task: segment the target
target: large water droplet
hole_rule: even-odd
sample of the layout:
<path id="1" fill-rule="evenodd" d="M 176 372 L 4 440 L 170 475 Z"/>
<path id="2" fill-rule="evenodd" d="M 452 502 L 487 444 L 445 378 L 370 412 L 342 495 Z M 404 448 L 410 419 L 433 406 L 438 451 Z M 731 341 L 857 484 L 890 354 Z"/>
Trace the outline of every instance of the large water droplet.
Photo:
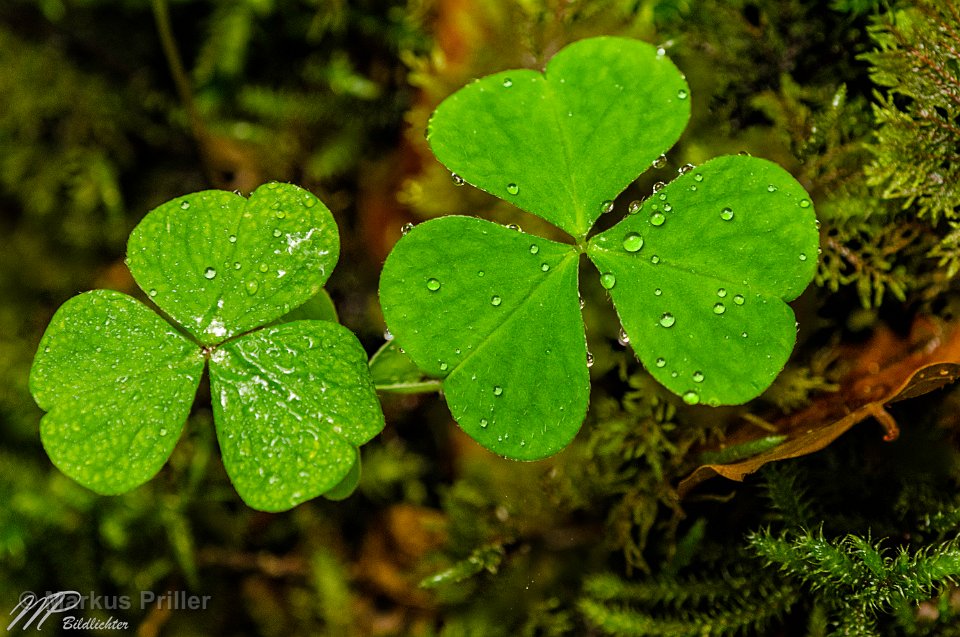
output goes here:
<path id="1" fill-rule="evenodd" d="M 693 373 L 692 376 L 693 381 L 699 383 L 703 382 L 704 378 L 704 374 L 700 371 L 698 370 Z"/>
<path id="2" fill-rule="evenodd" d="M 811 204 L 810 200 L 805 198 L 799 201 L 799 206 L 802 208 L 809 208 Z"/>
<path id="3" fill-rule="evenodd" d="M 652 188 L 652 192 L 654 193 L 658 193 L 661 189 L 665 187 L 665 182 L 659 181 L 653 184 Z"/>
<path id="4" fill-rule="evenodd" d="M 651 162 L 654 169 L 660 169 L 664 167 L 667 161 L 666 155 L 662 154 Z"/>
<path id="5" fill-rule="evenodd" d="M 269 266 L 265 263 L 261 263 L 258 268 L 261 273 L 265 273 L 269 270 Z"/>
<path id="6" fill-rule="evenodd" d="M 670 328 L 675 324 L 676 320 L 672 313 L 666 312 L 661 315 L 659 322 L 660 325 L 665 328 Z"/>
<path id="7" fill-rule="evenodd" d="M 155 289 L 150 289 L 148 293 L 151 298 L 156 297 L 158 293 L 159 292 Z"/>
<path id="8" fill-rule="evenodd" d="M 723 314 L 726 310 L 726 308 L 724 304 L 720 302 L 717 302 L 713 307 L 713 312 L 718 315 Z"/>
<path id="9" fill-rule="evenodd" d="M 720 214 L 721 219 L 725 221 L 731 221 L 734 217 L 734 213 L 731 208 L 727 207 L 723 208 Z"/>
<path id="10" fill-rule="evenodd" d="M 501 296 L 495 295 L 491 297 L 491 305 L 496 306 L 500 306 L 502 302 Z"/>
<path id="11" fill-rule="evenodd" d="M 316 199 L 311 196 L 308 196 L 304 198 L 303 205 L 308 208 L 312 208 L 316 203 Z"/>
<path id="12" fill-rule="evenodd" d="M 456 186 L 460 186 L 464 185 L 465 181 L 464 179 L 455 173 L 451 173 L 451 178 L 453 182 Z"/>
<path id="13" fill-rule="evenodd" d="M 388 342 L 393 340 L 394 337 L 392 333 L 389 329 L 390 328 L 386 328 L 384 331 L 383 336 L 384 340 Z"/>
<path id="14" fill-rule="evenodd" d="M 258 282 L 255 280 L 250 280 L 246 282 L 245 287 L 248 294 L 253 295 L 257 294 L 258 286 Z"/>
<path id="15" fill-rule="evenodd" d="M 717 292 L 717 296 L 721 298 L 723 298 L 727 296 L 727 292 L 725 288 L 719 288 Z"/>
<path id="16" fill-rule="evenodd" d="M 520 232 L 521 230 L 520 226 L 516 224 L 507 224 L 505 227 L 510 230 Z"/>
<path id="17" fill-rule="evenodd" d="M 653 226 L 657 227 L 662 226 L 665 222 L 666 218 L 661 212 L 657 212 L 650 216 L 650 222 Z"/>
<path id="18" fill-rule="evenodd" d="M 614 208 L 614 202 L 611 200 L 606 200 L 601 203 L 600 208 L 600 213 L 605 214 L 611 212 Z"/>
<path id="19" fill-rule="evenodd" d="M 517 195 L 519 191 L 519 186 L 515 183 L 511 183 L 513 182 L 507 184 L 506 188 L 507 192 L 511 195 Z"/>
<path id="20" fill-rule="evenodd" d="M 616 284 L 616 276 L 612 273 L 608 272 L 602 274 L 600 278 L 600 282 L 603 288 L 608 289 L 612 289 Z"/>
<path id="21" fill-rule="evenodd" d="M 204 277 L 209 280 L 216 278 L 217 273 L 216 269 L 212 267 L 207 267 L 204 272 Z"/>
<path id="22" fill-rule="evenodd" d="M 632 215 L 637 213 L 641 208 L 643 204 L 643 200 L 634 200 L 629 203 L 627 210 L 628 214 Z"/>
<path id="23" fill-rule="evenodd" d="M 733 297 L 733 299 L 735 304 L 739 305 L 743 305 L 745 300 L 743 296 L 739 294 L 738 294 Z"/>
<path id="24" fill-rule="evenodd" d="M 684 175 L 688 173 L 696 167 L 692 164 L 688 163 L 678 168 L 678 172 L 680 175 Z"/>
<path id="25" fill-rule="evenodd" d="M 618 334 L 618 342 L 621 346 L 625 346 L 630 343 L 630 339 L 628 334 L 626 332 L 623 327 L 620 327 Z"/>
<path id="26" fill-rule="evenodd" d="M 434 278 L 429 278 L 426 284 L 427 289 L 434 292 L 440 289 L 442 283 L 438 279 Z"/>
<path id="27" fill-rule="evenodd" d="M 628 252 L 634 253 L 639 251 L 642 247 L 644 242 L 643 237 L 638 233 L 632 232 L 625 235 L 623 241 L 623 248 Z"/>
<path id="28" fill-rule="evenodd" d="M 699 395 L 696 391 L 690 390 L 683 394 L 682 398 L 685 403 L 689 405 L 695 405 L 699 403 L 700 399 Z"/>

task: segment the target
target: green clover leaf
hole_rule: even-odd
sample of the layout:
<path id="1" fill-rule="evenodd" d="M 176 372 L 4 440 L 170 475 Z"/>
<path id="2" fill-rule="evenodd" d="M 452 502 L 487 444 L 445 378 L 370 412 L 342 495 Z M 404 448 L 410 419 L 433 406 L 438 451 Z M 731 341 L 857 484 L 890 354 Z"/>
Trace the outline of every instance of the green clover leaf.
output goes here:
<path id="1" fill-rule="evenodd" d="M 767 161 L 745 156 L 719 157 L 679 176 L 612 229 L 585 240 L 593 224 L 622 190 L 677 140 L 689 117 L 689 92 L 680 71 L 646 43 L 616 38 L 595 38 L 575 43 L 556 54 L 543 75 L 530 71 L 510 71 L 486 77 L 460 90 L 438 106 L 428 129 L 430 145 L 441 162 L 465 180 L 557 225 L 573 237 L 575 244 L 557 243 L 467 217 L 445 217 L 423 223 L 402 237 L 384 263 L 379 292 L 387 325 L 414 363 L 429 375 L 441 377 L 448 404 L 459 425 L 487 449 L 514 459 L 532 460 L 553 454 L 573 439 L 585 416 L 589 395 L 586 345 L 577 294 L 579 257 L 585 253 L 598 269 L 636 354 L 655 378 L 690 404 L 733 404 L 747 401 L 764 390 L 782 368 L 795 342 L 795 320 L 786 301 L 796 298 L 814 276 L 818 243 L 814 213 L 806 192 L 786 171 Z"/>
<path id="2" fill-rule="evenodd" d="M 172 319 L 172 324 L 131 297 L 102 289 L 73 298 L 58 310 L 43 336 L 31 373 L 31 389 L 39 406 L 48 412 L 41 422 L 41 439 L 54 464 L 75 480 L 99 493 L 116 494 L 133 488 L 155 476 L 171 453 L 192 405 L 205 362 L 209 360 L 215 422 L 225 468 L 241 498 L 253 508 L 280 512 L 323 493 L 345 498 L 360 476 L 358 447 L 381 431 L 384 421 L 361 345 L 349 330 L 329 321 L 302 320 L 264 327 L 309 301 L 320 316 L 336 316 L 321 288 L 338 259 L 339 243 L 336 225 L 328 209 L 310 193 L 291 185 L 272 183 L 257 189 L 248 199 L 223 191 L 206 191 L 178 198 L 151 211 L 130 235 L 127 261 L 137 282 Z"/>

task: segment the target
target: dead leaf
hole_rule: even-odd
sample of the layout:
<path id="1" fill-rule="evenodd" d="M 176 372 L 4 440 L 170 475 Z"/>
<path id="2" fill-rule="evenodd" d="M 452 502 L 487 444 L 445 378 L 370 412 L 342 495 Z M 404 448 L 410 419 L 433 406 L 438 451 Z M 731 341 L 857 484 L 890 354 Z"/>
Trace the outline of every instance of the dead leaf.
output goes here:
<path id="1" fill-rule="evenodd" d="M 678 493 L 682 498 L 699 483 L 718 475 L 738 482 L 768 463 L 807 455 L 823 449 L 856 424 L 873 416 L 886 430 L 885 440 L 893 441 L 899 434 L 897 424 L 885 408 L 887 404 L 920 396 L 960 379 L 960 324 L 948 329 L 927 319 L 919 319 L 906 339 L 899 338 L 887 327 L 881 326 L 866 344 L 842 352 L 842 360 L 851 361 L 837 393 L 824 396 L 802 411 L 774 423 L 772 429 L 761 431 L 752 426 L 742 428 L 726 441 L 726 446 L 745 444 L 773 433 L 788 436 L 787 441 L 775 448 L 741 461 L 727 464 L 707 464 L 699 467 L 679 484 Z"/>

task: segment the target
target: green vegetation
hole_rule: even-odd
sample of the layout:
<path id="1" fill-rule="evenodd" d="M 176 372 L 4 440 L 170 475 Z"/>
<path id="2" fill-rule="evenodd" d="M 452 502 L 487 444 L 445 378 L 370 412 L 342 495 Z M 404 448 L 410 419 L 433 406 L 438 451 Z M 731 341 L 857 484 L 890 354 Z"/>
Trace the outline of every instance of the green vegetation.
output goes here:
<path id="1" fill-rule="evenodd" d="M 960 501 L 958 241 L 954 162 L 960 20 L 950 3 L 819 0 L 525 0 L 521 2 L 254 0 L 12 0 L 0 4 L 0 514 L 0 605 L 10 611 L 23 591 L 71 590 L 132 597 L 130 609 L 87 608 L 82 616 L 126 621 L 141 635 L 567 636 L 652 634 L 919 637 L 960 636 L 957 567 Z M 800 330 L 782 349 L 783 370 L 757 398 L 716 407 L 684 403 L 682 388 L 656 374 L 656 344 L 630 326 L 629 270 L 617 269 L 613 289 L 573 267 L 596 256 L 602 236 L 615 251 L 630 229 L 645 239 L 639 257 L 681 258 L 655 241 L 681 235 L 681 192 L 696 172 L 732 160 L 744 167 L 782 166 L 776 197 L 806 191 L 805 230 L 819 219 L 819 246 L 779 246 L 785 255 L 804 251 L 815 284 L 789 303 Z M 690 123 L 621 176 L 605 169 L 579 220 L 573 203 L 532 211 L 525 182 L 514 196 L 433 158 L 442 135 L 466 140 L 468 132 L 427 125 L 434 109 L 474 79 L 498 73 L 497 96 L 522 88 L 517 78 L 537 77 L 565 46 L 594 36 L 648 43 L 685 74 Z M 381 314 L 377 285 L 385 261 L 437 232 L 434 273 L 453 266 L 452 249 L 467 249 L 443 227 L 487 234 L 470 245 L 484 265 L 418 280 L 400 290 L 430 300 L 455 288 L 456 275 L 510 270 L 517 295 L 549 255 L 560 294 L 551 296 L 550 338 L 582 339 L 570 361 L 571 383 L 528 382 L 527 390 L 583 406 L 563 451 L 537 462 L 516 462 L 493 455 L 454 425 L 458 403 L 450 359 L 425 354 Z M 347 461 L 315 487 L 325 494 L 289 508 L 293 485 L 275 501 L 247 503 L 223 434 L 238 423 L 218 408 L 221 391 L 239 377 L 204 373 L 204 346 L 234 362 L 255 340 L 261 352 L 305 325 L 324 325 L 366 352 L 385 418 L 384 430 L 363 446 L 363 470 Z M 158 205 L 213 188 L 250 194 L 267 182 L 295 183 L 325 202 L 340 233 L 339 267 L 324 263 L 327 295 L 281 299 L 223 344 L 192 319 L 214 308 L 227 270 L 205 279 L 210 255 L 193 246 L 176 275 L 192 293 L 175 297 L 168 278 L 143 279 L 147 259 L 166 262 L 175 245 L 147 238 L 125 266 L 126 238 Z M 97 390 L 99 417 L 177 420 L 144 428 L 143 456 L 113 441 L 91 459 L 140 484 L 120 495 L 99 495 L 59 470 L 45 451 L 47 420 L 72 407 L 72 383 L 99 374 L 98 382 L 147 366 L 157 370 L 135 401 Z M 77 353 L 44 383 L 53 406 L 45 416 L 30 397 L 30 370 L 46 328 L 98 332 L 85 316 L 94 311 L 120 313 L 141 332 L 97 368 L 99 344 Z M 680 494 L 678 485 L 703 463 L 749 462 L 823 433 L 822 451 L 770 462 L 740 483 L 716 477 Z M 207 609 L 185 610 L 138 602 L 142 591 L 210 595 Z M 650 226 L 652 197 L 638 214 L 616 214 L 650 194 L 658 181 L 673 208 L 662 226 Z M 576 165 L 609 167 L 634 146 L 624 133 Z M 794 287 L 771 291 L 768 307 L 783 307 Z M 295 355 L 316 376 L 337 366 Z M 886 443 L 876 420 L 899 427 L 900 439 Z M 705 321 L 698 348 L 724 334 Z M 738 318 L 732 302 L 703 321 Z M 542 321 L 524 319 L 522 327 L 543 340 Z M 61 321 L 60 307 L 82 309 L 76 320 Z M 545 196 L 563 198 L 563 181 L 554 181 Z M 792 319 L 763 327 L 793 333 Z M 858 422 L 836 440 L 827 433 Z M 478 308 L 481 323 L 497 308 Z"/>

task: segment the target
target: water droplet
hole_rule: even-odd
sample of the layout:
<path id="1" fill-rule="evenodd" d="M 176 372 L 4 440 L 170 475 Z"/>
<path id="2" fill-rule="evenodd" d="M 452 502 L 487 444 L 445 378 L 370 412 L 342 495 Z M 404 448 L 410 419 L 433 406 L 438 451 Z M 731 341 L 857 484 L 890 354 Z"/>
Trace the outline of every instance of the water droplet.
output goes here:
<path id="1" fill-rule="evenodd" d="M 440 371 L 447 371 L 449 365 L 445 362 L 440 362 L 439 367 Z"/>
<path id="2" fill-rule="evenodd" d="M 151 298 L 156 297 L 158 293 L 159 292 L 155 289 L 150 289 L 148 293 Z"/>
<path id="3" fill-rule="evenodd" d="M 663 206 L 663 210 L 666 212 L 671 212 L 672 210 L 672 205 L 668 203 L 665 203 Z"/>
<path id="4" fill-rule="evenodd" d="M 694 176 L 695 181 L 700 182 L 704 181 L 703 180 L 703 175 L 700 173 L 696 173 Z"/>
<path id="5" fill-rule="evenodd" d="M 620 326 L 618 334 L 618 342 L 621 346 L 625 346 L 630 343 L 630 339 L 628 335 L 622 326 Z"/>
<path id="6" fill-rule="evenodd" d="M 744 331 L 744 332 L 741 333 L 741 337 L 743 338 L 747 338 L 748 337 L 748 333 Z"/>
<path id="7" fill-rule="evenodd" d="M 207 267 L 204 272 L 204 277 L 210 280 L 214 279 L 216 277 L 217 273 L 216 269 L 212 267 Z"/>
<path id="8" fill-rule="evenodd" d="M 537 254 L 539 251 L 539 247 L 535 244 L 534 244 L 530 246 L 529 251 L 532 254 Z"/>
<path id="9" fill-rule="evenodd" d="M 739 305 L 743 305 L 745 300 L 743 296 L 739 294 L 736 294 L 733 299 L 735 304 Z"/>
<path id="10" fill-rule="evenodd" d="M 634 253 L 639 251 L 642 248 L 644 241 L 641 235 L 635 232 L 632 232 L 625 235 L 623 241 L 623 248 L 628 252 Z"/>
<path id="11" fill-rule="evenodd" d="M 657 255 L 652 255 L 650 261 L 651 259 L 651 263 L 655 265 L 660 263 L 660 257 Z"/>
<path id="12" fill-rule="evenodd" d="M 308 208 L 312 208 L 316 203 L 316 199 L 311 196 L 308 196 L 304 198 L 303 205 Z"/>
<path id="13" fill-rule="evenodd" d="M 805 198 L 804 198 L 799 201 L 799 206 L 802 208 L 809 208 L 811 204 L 810 200 Z"/>
<path id="14" fill-rule="evenodd" d="M 661 315 L 659 320 L 659 324 L 665 328 L 670 328 L 675 324 L 676 320 L 674 316 L 670 312 L 666 312 Z"/>
<path id="15" fill-rule="evenodd" d="M 261 263 L 258 268 L 261 273 L 265 273 L 269 270 L 269 266 L 265 263 Z"/>
<path id="16" fill-rule="evenodd" d="M 190 208 L 190 204 L 189 201 L 182 201 L 180 205 L 181 210 L 186 210 Z"/>
<path id="17" fill-rule="evenodd" d="M 661 189 L 665 187 L 665 182 L 659 181 L 653 184 L 652 188 L 652 192 L 654 193 L 658 193 Z"/>
<path id="18" fill-rule="evenodd" d="M 481 270 L 482 271 L 478 271 L 478 277 L 482 277 L 481 278 L 485 276 L 485 272 Z"/>
<path id="19" fill-rule="evenodd" d="M 727 207 L 722 210 L 720 214 L 720 218 L 725 221 L 729 221 L 733 219 L 734 213 L 731 208 Z"/>
<path id="20" fill-rule="evenodd" d="M 479 422 L 481 428 L 486 428 L 489 424 L 487 419 L 485 418 L 481 418 Z"/>
<path id="21" fill-rule="evenodd" d="M 632 215 L 637 213 L 641 209 L 643 202 L 642 200 L 634 200 L 629 203 L 627 210 L 628 214 Z"/>
<path id="22" fill-rule="evenodd" d="M 507 224 L 505 227 L 510 230 L 520 232 L 521 230 L 520 226 L 516 224 Z"/>
<path id="23" fill-rule="evenodd" d="M 650 222 L 653 226 L 658 227 L 663 225 L 666 219 L 664 215 L 659 212 L 657 212 L 650 216 Z"/>
<path id="24" fill-rule="evenodd" d="M 799 257 L 800 261 L 806 261 L 807 258 L 805 254 L 804 253 L 800 253 Z"/>
<path id="25" fill-rule="evenodd" d="M 704 374 L 700 371 L 698 370 L 693 373 L 692 376 L 693 381 L 699 383 L 703 382 L 704 378 Z"/>
<path id="26" fill-rule="evenodd" d="M 498 385 L 493 387 L 493 394 L 496 396 L 501 396 L 503 392 L 503 388 Z"/>
<path id="27" fill-rule="evenodd" d="M 245 286 L 248 294 L 253 295 L 257 294 L 258 286 L 258 282 L 255 280 L 250 280 L 246 282 Z"/>
<path id="28" fill-rule="evenodd" d="M 237 236 L 235 235 L 229 235 L 228 239 L 230 243 L 236 243 L 237 239 Z"/>
<path id="29" fill-rule="evenodd" d="M 666 360 L 662 357 L 658 357 L 660 358 L 657 358 L 655 363 L 658 368 L 663 368 L 666 364 Z"/>
<path id="30" fill-rule="evenodd" d="M 593 354 L 588 351 L 587 350 L 586 357 L 586 365 L 589 369 L 590 368 L 594 365 L 594 358 Z"/>
<path id="31" fill-rule="evenodd" d="M 511 195 L 517 195 L 519 191 L 519 186 L 515 183 L 508 183 L 506 187 L 507 192 Z"/>
<path id="32" fill-rule="evenodd" d="M 286 215 L 285 211 L 281 209 L 277 209 L 275 212 L 275 215 L 277 219 L 283 219 L 287 216 Z"/>
<path id="33" fill-rule="evenodd" d="M 688 96 L 688 95 L 687 91 L 683 89 L 679 89 L 677 92 L 677 98 L 681 100 L 685 100 Z"/>
<path id="34" fill-rule="evenodd" d="M 690 390 L 683 394 L 682 398 L 685 403 L 689 405 L 695 405 L 699 403 L 700 399 L 699 395 L 696 391 Z"/>
<path id="35" fill-rule="evenodd" d="M 500 306 L 502 302 L 501 296 L 495 295 L 491 297 L 491 302 L 490 300 L 491 305 L 496 306 Z"/>
<path id="36" fill-rule="evenodd" d="M 659 192 L 658 199 L 661 201 L 666 201 L 667 197 L 667 193 L 663 192 L 661 192 L 660 194 Z"/>
<path id="37" fill-rule="evenodd" d="M 692 164 L 688 163 L 678 168 L 678 172 L 680 175 L 684 175 L 688 173 L 696 167 Z"/>
<path id="38" fill-rule="evenodd" d="M 744 150 L 742 150 L 738 152 L 738 155 L 741 156 L 750 157 L 751 155 L 748 151 Z"/>
<path id="39" fill-rule="evenodd" d="M 438 279 L 434 278 L 429 278 L 426 284 L 427 289 L 434 292 L 440 289 L 442 283 Z"/>
<path id="40" fill-rule="evenodd" d="M 578 293 L 578 297 L 579 307 L 582 311 L 583 310 L 585 306 L 585 302 L 583 298 Z"/>
<path id="41" fill-rule="evenodd" d="M 667 161 L 666 155 L 662 154 L 651 162 L 654 169 L 660 169 L 664 167 Z"/>
<path id="42" fill-rule="evenodd" d="M 601 214 L 605 214 L 611 212 L 614 208 L 614 202 L 611 200 L 606 200 L 601 203 L 600 208 Z"/>
<path id="43" fill-rule="evenodd" d="M 695 184 L 691 184 L 689 188 L 691 192 L 692 191 L 696 191 L 697 190 L 697 186 Z"/>
<path id="44" fill-rule="evenodd" d="M 600 278 L 600 282 L 602 287 L 608 290 L 613 288 L 616 284 L 616 276 L 612 273 L 608 272 L 602 274 Z"/>
<path id="45" fill-rule="evenodd" d="M 726 309 L 725 305 L 723 303 L 717 302 L 713 307 L 713 313 L 719 315 L 724 313 Z"/>
<path id="46" fill-rule="evenodd" d="M 161 428 L 158 433 L 162 437 L 166 436 L 168 434 L 168 430 L 165 428 Z"/>
<path id="47" fill-rule="evenodd" d="M 512 87 L 513 83 L 511 79 L 509 78 L 504 78 L 503 82 L 502 83 L 505 88 L 509 88 Z"/>
<path id="48" fill-rule="evenodd" d="M 391 331 L 388 328 L 384 330 L 383 336 L 384 340 L 388 342 L 393 340 L 394 337 Z"/>
<path id="49" fill-rule="evenodd" d="M 661 296 L 662 294 L 662 289 L 658 288 L 657 287 L 654 291 L 655 296 Z"/>
<path id="50" fill-rule="evenodd" d="M 273 234 L 274 237 L 276 238 L 280 237 L 282 233 L 280 229 L 274 229 Z"/>
<path id="51" fill-rule="evenodd" d="M 775 192 L 777 191 L 777 187 L 775 185 L 771 184 L 767 186 L 767 191 L 771 193 Z"/>
<path id="52" fill-rule="evenodd" d="M 234 268 L 235 270 L 239 270 L 242 268 L 242 264 L 239 262 L 235 262 L 234 264 Z"/>
<path id="53" fill-rule="evenodd" d="M 455 173 L 451 173 L 451 178 L 453 182 L 456 186 L 460 186 L 464 185 L 465 181 L 464 179 Z"/>
<path id="54" fill-rule="evenodd" d="M 546 272 L 550 270 L 550 265 L 546 263 L 542 263 L 541 266 L 541 271 Z"/>
<path id="55" fill-rule="evenodd" d="M 721 298 L 723 298 L 727 296 L 727 292 L 725 288 L 719 288 L 717 292 L 717 296 Z"/>
<path id="56" fill-rule="evenodd" d="M 406 235 L 409 232 L 414 228 L 414 224 L 410 222 L 406 223 L 401 226 L 401 231 L 402 235 Z"/>

